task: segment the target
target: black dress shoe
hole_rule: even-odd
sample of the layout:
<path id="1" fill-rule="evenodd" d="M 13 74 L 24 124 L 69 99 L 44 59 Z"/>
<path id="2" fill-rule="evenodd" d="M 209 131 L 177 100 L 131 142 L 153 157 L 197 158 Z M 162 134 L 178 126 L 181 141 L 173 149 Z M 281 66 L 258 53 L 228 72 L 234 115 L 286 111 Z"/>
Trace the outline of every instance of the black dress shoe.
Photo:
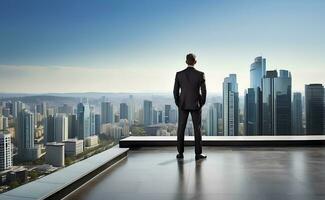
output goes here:
<path id="1" fill-rule="evenodd" d="M 200 155 L 196 155 L 195 158 L 196 160 L 203 159 L 207 158 L 207 156 L 203 154 L 198 154 Z"/>
<path id="2" fill-rule="evenodd" d="M 176 158 L 179 159 L 183 159 L 184 158 L 183 154 L 177 154 Z"/>

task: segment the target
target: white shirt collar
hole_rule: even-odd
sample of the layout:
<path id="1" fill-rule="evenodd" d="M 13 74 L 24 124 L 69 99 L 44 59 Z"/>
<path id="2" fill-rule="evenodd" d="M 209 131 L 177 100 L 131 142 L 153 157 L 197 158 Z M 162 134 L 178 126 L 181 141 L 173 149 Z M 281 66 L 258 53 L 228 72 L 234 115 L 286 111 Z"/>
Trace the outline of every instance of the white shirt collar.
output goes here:
<path id="1" fill-rule="evenodd" d="M 188 65 L 188 67 L 193 67 L 194 69 L 194 66 L 192 65 Z"/>

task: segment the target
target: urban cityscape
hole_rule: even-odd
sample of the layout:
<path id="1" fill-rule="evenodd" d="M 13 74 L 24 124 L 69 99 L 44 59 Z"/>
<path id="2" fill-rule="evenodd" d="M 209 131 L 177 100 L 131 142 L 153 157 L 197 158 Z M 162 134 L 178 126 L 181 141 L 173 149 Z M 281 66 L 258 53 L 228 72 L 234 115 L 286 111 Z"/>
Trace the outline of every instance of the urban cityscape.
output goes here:
<path id="1" fill-rule="evenodd" d="M 171 94 L 129 94 L 125 93 L 117 94 L 112 93 L 98 98 L 98 94 L 88 94 L 84 97 L 80 94 L 72 97 L 67 94 L 61 94 L 60 96 L 42 95 L 21 96 L 17 95 L 3 95 L 0 100 L 0 147 L 1 193 L 39 178 L 103 151 L 118 143 L 120 139 L 130 136 L 175 136 L 177 131 L 178 111 Z M 250 75 L 250 87 L 244 91 L 243 97 L 238 89 L 237 74 L 230 74 L 220 83 L 215 82 L 222 87 L 223 95 L 208 95 L 208 103 L 203 109 L 203 117 L 202 134 L 208 136 L 249 136 L 306 135 L 324 135 L 324 111 L 325 107 L 323 83 L 306 83 L 304 92 L 292 92 L 292 73 L 286 69 L 274 70 L 268 66 L 266 58 L 258 56 L 248 68 Z M 193 127 L 190 118 L 186 130 L 186 135 L 193 136 Z"/>

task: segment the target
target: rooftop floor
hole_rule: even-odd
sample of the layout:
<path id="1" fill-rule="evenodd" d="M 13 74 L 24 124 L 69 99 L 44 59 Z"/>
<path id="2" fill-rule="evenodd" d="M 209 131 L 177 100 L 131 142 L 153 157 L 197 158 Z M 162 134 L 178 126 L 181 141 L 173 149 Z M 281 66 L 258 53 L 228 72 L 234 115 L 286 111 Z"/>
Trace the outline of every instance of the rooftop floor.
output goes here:
<path id="1" fill-rule="evenodd" d="M 325 147 L 278 147 L 274 148 L 256 147 L 204 147 L 203 151 L 209 157 L 205 160 L 195 161 L 194 156 L 194 147 L 185 147 L 184 160 L 176 161 L 176 147 L 143 147 L 128 152 L 128 157 L 66 198 L 68 199 L 97 199 L 124 200 L 129 199 L 138 200 L 174 199 L 172 200 L 191 199 L 238 199 L 243 200 L 280 199 L 325 199 Z"/>

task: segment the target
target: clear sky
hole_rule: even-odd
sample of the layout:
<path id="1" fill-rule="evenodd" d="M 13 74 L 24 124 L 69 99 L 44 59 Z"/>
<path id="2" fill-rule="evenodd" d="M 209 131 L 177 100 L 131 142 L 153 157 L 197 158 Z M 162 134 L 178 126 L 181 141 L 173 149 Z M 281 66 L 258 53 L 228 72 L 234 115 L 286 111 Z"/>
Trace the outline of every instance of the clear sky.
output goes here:
<path id="1" fill-rule="evenodd" d="M 66 0 L 44 1 L 32 1 L 0 0 L 0 92 L 29 92 L 33 93 L 64 92 L 164 92 L 172 90 L 175 73 L 185 67 L 185 55 L 189 52 L 196 53 L 198 60 L 197 68 L 205 72 L 208 92 L 222 92 L 222 79 L 230 73 L 237 73 L 240 94 L 249 86 L 249 67 L 255 57 L 261 55 L 267 59 L 267 69 L 289 69 L 293 74 L 293 90 L 303 91 L 305 83 L 324 83 L 325 51 L 325 1 L 279 0 L 265 1 L 243 0 L 231 1 L 205 0 L 201 1 L 193 0 L 102 0 L 80 1 Z"/>

